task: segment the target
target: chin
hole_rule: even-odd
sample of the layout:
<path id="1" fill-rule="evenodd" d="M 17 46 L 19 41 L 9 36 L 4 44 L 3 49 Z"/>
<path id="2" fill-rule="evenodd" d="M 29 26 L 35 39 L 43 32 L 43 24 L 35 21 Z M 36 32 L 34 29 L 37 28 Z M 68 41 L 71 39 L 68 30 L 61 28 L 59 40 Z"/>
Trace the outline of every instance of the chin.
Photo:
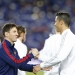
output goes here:
<path id="1" fill-rule="evenodd" d="M 14 40 L 15 43 L 17 40 Z"/>

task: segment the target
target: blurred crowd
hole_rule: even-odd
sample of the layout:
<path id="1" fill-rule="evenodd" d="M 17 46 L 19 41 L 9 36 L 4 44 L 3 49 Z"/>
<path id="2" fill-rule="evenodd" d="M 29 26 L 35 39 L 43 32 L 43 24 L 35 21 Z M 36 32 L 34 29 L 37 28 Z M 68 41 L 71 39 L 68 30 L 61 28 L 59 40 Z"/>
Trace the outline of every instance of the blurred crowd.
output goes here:
<path id="1" fill-rule="evenodd" d="M 43 48 L 43 46 L 46 38 L 47 39 L 49 36 L 49 34 L 54 34 L 55 32 L 54 23 L 55 17 L 55 13 L 59 11 L 64 11 L 68 12 L 71 16 L 71 27 L 70 25 L 71 30 L 75 33 L 75 24 L 74 26 L 75 22 L 75 0 L 0 0 L 0 36 L 2 39 L 1 29 L 2 25 L 4 25 L 6 23 L 15 23 L 15 24 L 24 26 L 27 30 L 27 36 L 25 44 L 26 44 L 29 49 L 32 48 L 38 48 L 39 50 Z"/>

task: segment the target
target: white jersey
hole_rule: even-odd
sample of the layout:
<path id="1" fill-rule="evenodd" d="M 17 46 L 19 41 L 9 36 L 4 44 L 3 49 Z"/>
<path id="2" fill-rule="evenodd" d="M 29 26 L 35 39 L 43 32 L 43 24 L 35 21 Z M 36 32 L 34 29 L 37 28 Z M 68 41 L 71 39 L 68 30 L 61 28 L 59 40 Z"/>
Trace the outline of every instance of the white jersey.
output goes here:
<path id="1" fill-rule="evenodd" d="M 27 46 L 24 44 L 18 39 L 17 40 L 15 43 L 15 46 L 14 46 L 18 52 L 19 57 L 22 58 L 25 56 L 26 56 L 27 52 Z M 22 71 L 18 69 L 18 75 L 26 75 L 25 71 Z"/>
<path id="2" fill-rule="evenodd" d="M 46 61 L 40 64 L 40 66 L 43 68 L 43 67 L 49 67 L 49 66 L 52 66 L 57 64 L 60 63 L 60 68 L 59 68 L 59 75 L 74 75 L 75 74 L 75 35 L 71 31 L 70 29 L 65 30 L 64 32 L 62 33 L 61 38 L 66 34 L 65 38 L 64 38 L 64 43 L 61 45 L 62 42 L 62 39 L 60 43 L 60 47 L 57 53 L 53 58 L 49 59 L 48 61 Z M 66 33 L 67 33 L 67 34 Z"/>

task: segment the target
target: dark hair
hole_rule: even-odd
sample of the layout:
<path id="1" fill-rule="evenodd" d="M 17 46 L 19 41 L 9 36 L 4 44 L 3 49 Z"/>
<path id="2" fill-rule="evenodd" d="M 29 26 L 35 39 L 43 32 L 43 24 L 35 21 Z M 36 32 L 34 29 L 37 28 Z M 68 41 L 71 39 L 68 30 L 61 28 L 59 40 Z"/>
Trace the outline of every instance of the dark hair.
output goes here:
<path id="1" fill-rule="evenodd" d="M 16 24 L 10 23 L 6 24 L 2 27 L 2 32 L 4 37 L 5 36 L 5 32 L 9 32 L 11 28 L 16 27 L 17 28 Z"/>
<path id="2" fill-rule="evenodd" d="M 18 34 L 18 36 L 19 38 L 21 33 L 25 33 L 25 28 L 22 26 L 18 26 L 17 28 Z"/>
<path id="3" fill-rule="evenodd" d="M 66 12 L 59 12 L 55 15 L 59 17 L 57 18 L 60 22 L 62 19 L 66 25 L 68 25 L 69 28 L 70 22 L 70 15 Z"/>

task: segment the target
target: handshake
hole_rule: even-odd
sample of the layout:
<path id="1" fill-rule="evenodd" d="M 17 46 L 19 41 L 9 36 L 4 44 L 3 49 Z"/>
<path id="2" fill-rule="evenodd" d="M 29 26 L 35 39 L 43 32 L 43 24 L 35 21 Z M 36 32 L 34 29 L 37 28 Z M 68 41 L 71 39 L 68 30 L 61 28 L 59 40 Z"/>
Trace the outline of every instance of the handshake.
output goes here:
<path id="1" fill-rule="evenodd" d="M 39 53 L 38 49 L 34 48 L 33 48 L 28 52 L 31 53 L 35 56 L 33 57 L 36 58 L 39 54 Z"/>
<path id="2" fill-rule="evenodd" d="M 36 65 L 33 67 L 33 72 L 35 75 L 38 71 L 42 70 L 47 71 L 49 71 L 53 68 L 52 67 L 42 68 L 41 69 L 40 64 Z M 39 57 L 39 53 L 38 49 L 34 48 L 33 48 L 28 52 L 31 53 L 34 55 L 34 58 L 38 58 Z"/>

